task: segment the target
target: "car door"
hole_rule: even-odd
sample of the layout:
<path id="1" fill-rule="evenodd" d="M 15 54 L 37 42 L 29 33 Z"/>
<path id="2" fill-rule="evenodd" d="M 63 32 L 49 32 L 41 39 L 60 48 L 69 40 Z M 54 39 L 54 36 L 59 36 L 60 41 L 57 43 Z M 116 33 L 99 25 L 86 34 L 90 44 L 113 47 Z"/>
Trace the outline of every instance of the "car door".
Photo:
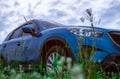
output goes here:
<path id="1" fill-rule="evenodd" d="M 17 61 L 24 62 L 29 62 L 34 61 L 36 54 L 37 52 L 38 54 L 39 44 L 39 38 L 31 35 L 32 34 L 26 33 L 25 34 L 22 30 L 22 34 L 20 38 L 19 37 L 19 42 L 18 39 L 16 43 L 18 43 L 16 46 L 16 47 L 15 51 L 17 55 L 14 57 L 17 58 Z M 26 24 L 22 26 L 21 26 L 20 30 L 21 29 L 24 27 L 31 27 L 35 29 L 36 31 L 37 27 L 36 29 L 33 24 Z"/>

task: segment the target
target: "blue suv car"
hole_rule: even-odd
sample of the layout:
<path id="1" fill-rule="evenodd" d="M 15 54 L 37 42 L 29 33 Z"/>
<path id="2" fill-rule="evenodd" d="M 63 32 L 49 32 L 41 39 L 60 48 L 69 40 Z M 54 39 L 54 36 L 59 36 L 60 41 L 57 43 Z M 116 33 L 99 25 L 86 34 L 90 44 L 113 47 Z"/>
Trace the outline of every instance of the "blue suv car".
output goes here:
<path id="1" fill-rule="evenodd" d="M 17 28 L 11 32 L 10 32 L 6 38 L 0 46 L 0 58 L 6 62 L 4 63 L 10 63 L 8 62 L 16 61 L 21 62 L 18 64 L 23 64 L 24 66 L 27 64 L 33 64 L 34 66 L 38 66 L 42 60 L 42 62 L 44 67 L 52 67 L 53 65 L 55 56 L 59 56 L 71 57 L 73 61 L 78 60 L 80 60 L 80 56 L 81 52 L 80 51 L 80 46 L 81 48 L 81 49 L 85 49 L 86 47 L 93 48 L 94 48 L 94 53 L 92 53 L 89 57 L 90 61 L 92 62 L 101 63 L 104 67 L 116 65 L 114 64 L 120 64 L 120 31 L 116 30 L 105 29 L 96 27 L 94 27 L 94 32 L 91 27 L 92 26 L 68 26 L 56 23 L 52 23 L 47 21 L 39 20 L 31 20 L 21 25 Z"/>

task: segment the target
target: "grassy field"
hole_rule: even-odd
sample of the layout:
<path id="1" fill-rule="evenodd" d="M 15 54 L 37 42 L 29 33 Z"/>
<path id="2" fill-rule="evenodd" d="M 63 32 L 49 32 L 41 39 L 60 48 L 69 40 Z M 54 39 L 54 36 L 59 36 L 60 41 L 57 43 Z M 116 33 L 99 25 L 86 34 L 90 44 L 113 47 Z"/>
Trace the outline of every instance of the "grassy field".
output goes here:
<path id="1" fill-rule="evenodd" d="M 0 65 L 0 79 L 120 79 L 120 72 L 115 73 L 111 72 L 104 72 L 104 71 L 100 66 L 96 66 L 96 64 L 95 63 L 87 62 L 83 61 L 85 62 L 77 62 L 72 65 L 71 64 L 71 58 L 69 58 L 61 57 L 61 58 L 57 63 L 57 67 L 55 67 L 48 69 L 47 70 L 44 74 L 45 75 L 42 75 L 37 71 L 33 69 L 33 68 L 30 64 L 28 68 L 29 69 L 31 70 L 32 69 L 34 70 L 30 71 L 25 72 L 22 67 L 22 65 L 19 66 L 19 70 L 17 70 L 13 67 L 10 66 L 10 65 L 6 67 L 2 67 L 4 66 Z M 65 62 L 67 63 L 65 66 Z"/>

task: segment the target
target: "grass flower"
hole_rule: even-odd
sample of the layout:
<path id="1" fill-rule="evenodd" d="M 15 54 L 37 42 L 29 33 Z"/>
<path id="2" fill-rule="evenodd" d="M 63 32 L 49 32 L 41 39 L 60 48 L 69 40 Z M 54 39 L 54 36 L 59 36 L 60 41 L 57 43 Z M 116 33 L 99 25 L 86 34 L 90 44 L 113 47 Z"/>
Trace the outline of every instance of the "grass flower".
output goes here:
<path id="1" fill-rule="evenodd" d="M 84 76 L 83 69 L 82 65 L 76 65 L 78 64 L 74 65 L 71 71 L 72 73 L 72 79 L 84 79 Z"/>
<path id="2" fill-rule="evenodd" d="M 71 68 L 72 63 L 72 59 L 68 57 L 67 60 L 67 69 L 70 70 Z"/>

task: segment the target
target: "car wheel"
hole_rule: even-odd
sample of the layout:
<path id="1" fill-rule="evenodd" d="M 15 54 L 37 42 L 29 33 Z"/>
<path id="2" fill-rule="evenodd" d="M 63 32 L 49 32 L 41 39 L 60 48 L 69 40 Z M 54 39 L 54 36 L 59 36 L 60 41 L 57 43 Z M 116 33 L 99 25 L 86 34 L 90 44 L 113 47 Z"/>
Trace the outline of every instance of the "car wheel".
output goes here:
<path id="1" fill-rule="evenodd" d="M 65 58 L 70 57 L 72 60 L 72 64 L 73 62 L 73 58 L 70 52 L 66 52 L 68 51 L 67 48 L 63 47 L 65 46 L 56 45 L 55 46 L 51 46 L 50 48 L 45 50 L 44 54 L 42 56 L 43 64 L 43 68 L 46 72 L 47 69 L 52 69 L 57 67 L 57 62 L 58 62 L 60 58 L 64 56 Z"/>
<path id="2" fill-rule="evenodd" d="M 62 54 L 64 54 L 64 50 L 60 47 L 58 46 L 55 46 L 51 47 L 48 51 L 47 53 L 46 51 L 46 56 L 45 61 L 46 59 L 45 63 L 46 65 L 46 69 L 52 68 L 57 66 L 57 63 L 61 56 L 65 56 Z"/>
<path id="3" fill-rule="evenodd" d="M 120 70 L 120 55 L 116 55 L 112 54 L 110 55 L 106 58 L 107 59 L 103 61 L 102 64 L 103 69 L 107 72 L 111 72 L 109 71 L 115 72 L 119 72 Z"/>

